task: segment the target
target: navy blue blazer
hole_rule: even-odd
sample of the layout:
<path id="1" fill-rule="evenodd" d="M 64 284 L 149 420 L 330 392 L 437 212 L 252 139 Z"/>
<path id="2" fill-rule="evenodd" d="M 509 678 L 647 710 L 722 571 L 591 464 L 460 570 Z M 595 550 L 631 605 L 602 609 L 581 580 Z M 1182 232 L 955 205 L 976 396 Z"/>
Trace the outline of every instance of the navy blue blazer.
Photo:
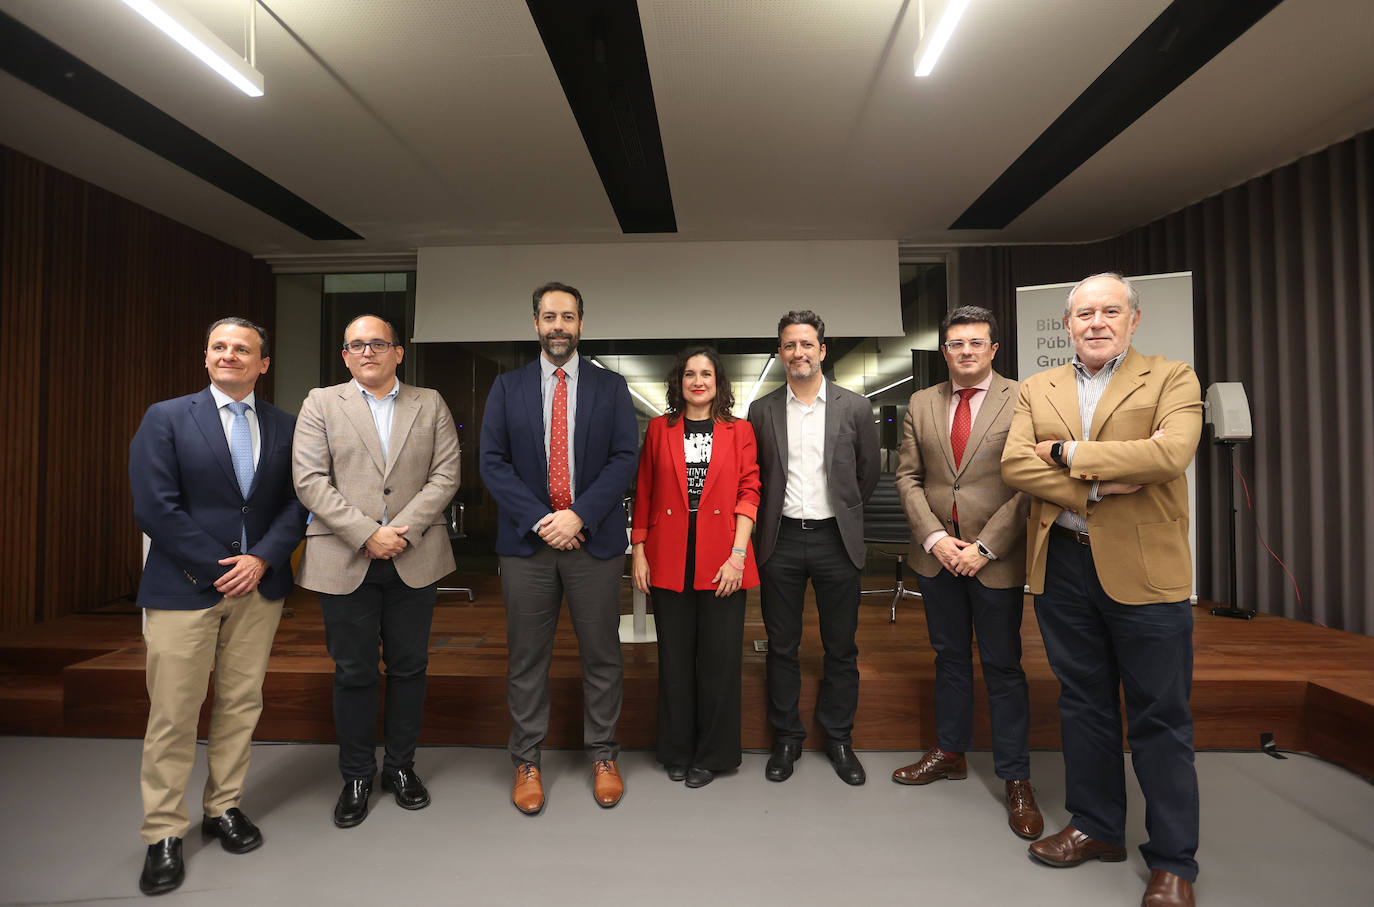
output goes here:
<path id="1" fill-rule="evenodd" d="M 293 489 L 291 449 L 295 417 L 259 399 L 255 406 L 260 430 L 260 458 L 248 498 L 241 494 L 216 402 L 208 387 L 198 393 L 154 404 L 149 408 L 130 445 L 129 469 L 136 522 L 152 541 L 138 591 L 139 606 L 163 609 L 204 609 L 217 604 L 223 597 L 212 584 L 230 569 L 217 561 L 239 554 L 240 528 L 246 524 L 249 552 L 269 563 L 258 589 L 268 599 L 283 599 L 292 588 L 290 557 L 304 535 L 306 514 Z"/>
<path id="2" fill-rule="evenodd" d="M 531 528 L 552 510 L 549 497 L 547 456 L 545 451 L 540 366 L 537 359 L 526 366 L 498 376 L 486 402 L 481 431 L 479 468 L 483 483 L 499 507 L 496 551 L 500 555 L 529 557 L 546 544 Z M 588 553 L 603 560 L 624 555 L 627 548 L 626 517 L 622 502 L 633 482 L 637 466 L 638 430 L 633 405 L 625 379 L 620 374 L 594 366 L 583 358 L 578 376 L 573 448 L 575 490 L 571 508 L 583 521 Z"/>

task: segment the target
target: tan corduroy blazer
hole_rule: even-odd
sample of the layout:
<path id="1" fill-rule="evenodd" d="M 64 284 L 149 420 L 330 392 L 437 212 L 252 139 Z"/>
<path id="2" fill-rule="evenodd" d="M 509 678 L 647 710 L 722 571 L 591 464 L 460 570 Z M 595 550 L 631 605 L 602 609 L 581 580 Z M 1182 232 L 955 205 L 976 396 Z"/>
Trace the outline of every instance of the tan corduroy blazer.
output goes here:
<path id="1" fill-rule="evenodd" d="M 1001 461 L 1006 482 L 1033 497 L 1028 524 L 1028 582 L 1033 593 L 1043 592 L 1050 526 L 1064 509 L 1085 515 L 1097 575 L 1108 596 L 1124 605 L 1183 601 L 1191 595 L 1193 570 L 1188 540 L 1189 519 L 1186 469 L 1194 456 L 1201 436 L 1202 406 L 1199 381 L 1190 365 L 1157 355 L 1145 356 L 1131 348 L 1096 407 L 1089 435 L 1084 439 L 1074 369 L 1068 364 L 1034 375 L 1021 383 L 1016 409 Z M 1035 455 L 1034 445 L 1041 440 L 1078 440 L 1070 470 L 1048 465 Z M 1142 485 L 1136 493 L 1106 496 L 1092 504 L 1087 499 L 1094 480 Z M 1162 427 L 1165 436 L 1152 440 L 1153 433 Z"/>
<path id="2" fill-rule="evenodd" d="M 980 540 L 996 556 L 975 575 L 988 588 L 1009 588 L 1022 586 L 1025 578 L 1025 526 L 1030 498 L 1005 485 L 1001 472 L 1002 452 L 1014 411 L 1017 383 L 995 373 L 972 428 L 959 469 L 955 468 L 949 428 L 949 407 L 953 388 L 948 380 L 911 395 L 905 419 L 895 482 L 913 532 L 908 563 L 922 576 L 935 576 L 943 566 L 921 546 L 925 538 L 938 529 L 956 535 L 952 514 L 957 502 L 959 537 L 969 542 Z"/>
<path id="3" fill-rule="evenodd" d="M 455 564 L 443 514 L 459 486 L 460 451 L 451 413 L 437 391 L 400 384 L 385 459 L 369 406 L 355 384 L 351 382 L 310 391 L 297 419 L 293 449 L 293 476 L 298 499 L 314 515 L 306 530 L 306 549 L 296 578 L 301 587 L 330 594 L 347 594 L 358 588 L 371 564 L 363 545 L 389 513 L 388 525 L 407 525 L 409 548 L 394 559 L 399 577 L 413 589 L 433 583 L 454 569 Z"/>

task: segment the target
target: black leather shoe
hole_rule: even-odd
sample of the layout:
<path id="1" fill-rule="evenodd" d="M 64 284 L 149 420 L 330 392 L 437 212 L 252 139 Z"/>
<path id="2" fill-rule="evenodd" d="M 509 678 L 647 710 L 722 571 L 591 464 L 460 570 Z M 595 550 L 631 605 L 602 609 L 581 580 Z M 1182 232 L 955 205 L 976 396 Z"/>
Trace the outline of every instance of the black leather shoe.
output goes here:
<path id="1" fill-rule="evenodd" d="M 705 786 L 711 782 L 715 776 L 714 772 L 705 768 L 692 767 L 687 772 L 685 780 L 685 786 L 689 788 L 700 788 Z"/>
<path id="2" fill-rule="evenodd" d="M 827 754 L 837 774 L 845 783 L 856 786 L 865 784 L 866 778 L 866 773 L 851 745 L 831 742 L 826 747 Z"/>
<path id="3" fill-rule="evenodd" d="M 203 817 L 201 829 L 204 837 L 218 837 L 224 850 L 238 855 L 260 847 L 264 839 L 258 827 L 236 807 L 227 810 L 221 816 L 214 818 L 207 816 Z"/>
<path id="4" fill-rule="evenodd" d="M 769 781 L 781 782 L 790 778 L 793 773 L 795 761 L 801 756 L 801 743 L 775 742 L 765 770 L 765 776 Z"/>
<path id="5" fill-rule="evenodd" d="M 155 844 L 148 846 L 144 865 L 139 882 L 140 890 L 147 895 L 155 895 L 174 890 L 183 883 L 185 876 L 184 863 L 182 857 L 182 839 L 177 837 L 168 837 Z"/>
<path id="6" fill-rule="evenodd" d="M 666 767 L 667 774 L 671 781 L 680 782 L 688 777 L 688 767 L 679 765 L 670 765 Z"/>
<path id="7" fill-rule="evenodd" d="M 382 771 L 381 786 L 384 791 L 393 792 L 398 805 L 405 809 L 412 810 L 422 809 L 430 804 L 430 796 L 424 784 L 412 768 L 389 771 Z"/>
<path id="8" fill-rule="evenodd" d="M 359 825 L 368 815 L 368 801 L 371 795 L 372 778 L 353 778 L 345 781 L 334 810 L 334 822 L 338 828 L 346 828 Z"/>

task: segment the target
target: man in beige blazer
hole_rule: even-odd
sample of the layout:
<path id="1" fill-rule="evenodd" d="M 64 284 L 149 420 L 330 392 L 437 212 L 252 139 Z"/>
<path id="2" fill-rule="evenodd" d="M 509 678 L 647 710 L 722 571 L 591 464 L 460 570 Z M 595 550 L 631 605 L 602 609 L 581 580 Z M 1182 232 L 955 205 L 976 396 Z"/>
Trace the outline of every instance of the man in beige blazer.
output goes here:
<path id="1" fill-rule="evenodd" d="M 333 813 L 337 827 L 354 827 L 366 818 L 375 765 L 379 640 L 386 665 L 385 748 L 381 783 L 404 809 L 423 809 L 431 800 L 413 765 L 423 711 L 429 635 L 438 580 L 455 568 L 443 514 L 459 484 L 459 443 L 449 410 L 436 390 L 406 386 L 395 377 L 404 352 L 390 323 L 371 315 L 354 319 L 345 330 L 342 354 L 354 380 L 311 391 L 300 410 L 294 438 L 293 471 L 297 496 L 312 514 L 297 583 L 319 593 L 329 652 L 335 661 L 334 714 L 344 786 Z"/>
<path id="2" fill-rule="evenodd" d="M 942 349 L 952 380 L 915 392 L 909 400 L 895 481 L 913 531 L 910 558 L 923 599 L 931 645 L 936 651 L 935 701 L 937 742 L 917 763 L 895 770 L 893 781 L 920 786 L 939 779 L 959 780 L 968 777 L 964 753 L 973 745 L 973 636 L 976 632 L 990 712 L 995 772 L 1004 781 L 1009 825 L 1020 836 L 1034 840 L 1043 832 L 1043 821 L 1029 781 L 1029 703 L 1026 679 L 1020 664 L 1025 565 L 1024 538 L 1028 497 L 1004 484 L 1001 473 L 1002 448 L 1011 422 L 1017 385 L 992 369 L 998 345 L 996 317 L 986 308 L 967 306 L 950 311 L 941 326 Z"/>
<path id="3" fill-rule="evenodd" d="M 1124 861 L 1126 803 L 1118 687 L 1124 689 L 1132 762 L 1147 805 L 1147 842 L 1140 846 L 1151 874 L 1143 903 L 1149 907 L 1192 905 L 1200 815 L 1189 702 L 1192 672 L 1191 560 L 1188 539 L 1187 470 L 1201 435 L 1200 385 L 1190 365 L 1136 352 L 1129 344 L 1141 317 L 1137 292 L 1120 274 L 1098 274 L 1081 281 L 1068 296 L 1064 318 L 1076 355 L 1072 362 L 1024 380 L 1002 458 L 1004 479 L 1032 496 L 1028 536 L 1029 581 L 1049 662 L 1061 684 L 1060 708 L 1070 825 L 1029 847 L 1032 857 L 1051 866 L 1074 866 L 1087 860 Z"/>

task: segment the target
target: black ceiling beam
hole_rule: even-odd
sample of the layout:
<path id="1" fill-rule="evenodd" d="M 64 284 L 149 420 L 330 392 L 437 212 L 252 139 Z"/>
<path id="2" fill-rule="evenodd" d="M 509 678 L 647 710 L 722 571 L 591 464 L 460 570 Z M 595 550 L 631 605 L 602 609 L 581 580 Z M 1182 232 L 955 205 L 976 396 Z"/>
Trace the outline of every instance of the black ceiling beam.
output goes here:
<path id="1" fill-rule="evenodd" d="M 282 186 L 10 16 L 0 12 L 0 67 L 15 77 L 313 240 L 358 240 L 364 238 Z"/>
<path id="2" fill-rule="evenodd" d="M 527 0 L 528 6 L 623 233 L 676 233 L 677 227 L 641 25 L 636 0 Z"/>
<path id="3" fill-rule="evenodd" d="M 1174 0 L 1113 63 L 1045 130 L 951 226 L 950 230 L 1002 230 L 1279 4 L 1280 0 Z"/>

